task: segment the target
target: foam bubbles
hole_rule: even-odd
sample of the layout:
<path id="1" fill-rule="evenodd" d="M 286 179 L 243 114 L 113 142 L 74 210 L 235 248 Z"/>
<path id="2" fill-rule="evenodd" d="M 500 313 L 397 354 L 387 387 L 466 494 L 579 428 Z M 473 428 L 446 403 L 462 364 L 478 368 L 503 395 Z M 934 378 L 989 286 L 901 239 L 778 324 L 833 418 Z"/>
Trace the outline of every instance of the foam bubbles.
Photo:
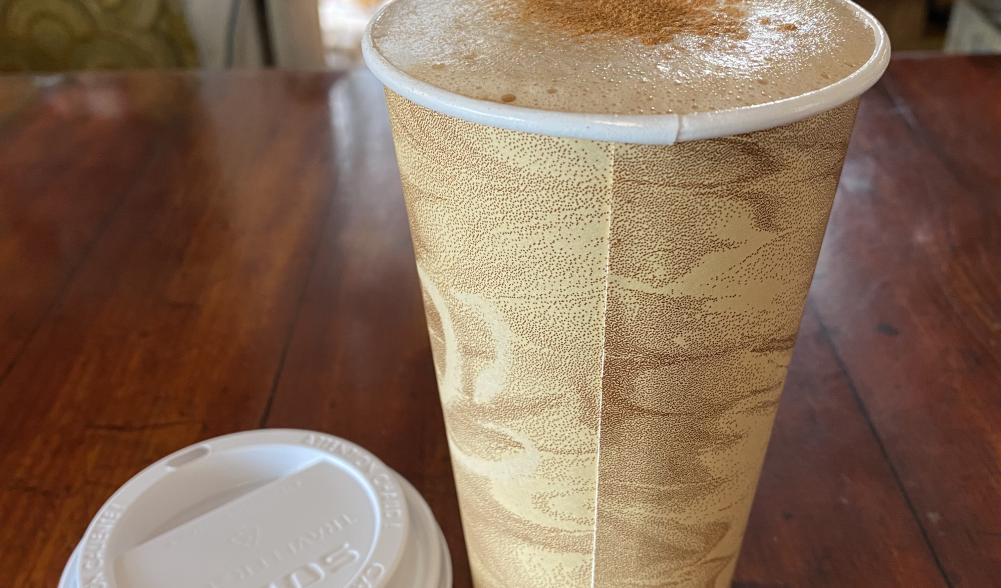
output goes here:
<path id="1" fill-rule="evenodd" d="M 572 112 L 646 114 L 716 111 L 769 102 L 799 95 L 830 85 L 854 72 L 869 59 L 875 48 L 874 33 L 849 4 L 841 0 L 745 0 L 747 38 L 679 34 L 666 44 L 646 45 L 639 39 L 603 34 L 575 35 L 549 25 L 519 19 L 518 2 L 531 0 L 395 0 L 373 25 L 372 39 L 376 49 L 392 64 L 415 77 L 442 88 L 469 97 L 534 108 Z"/>

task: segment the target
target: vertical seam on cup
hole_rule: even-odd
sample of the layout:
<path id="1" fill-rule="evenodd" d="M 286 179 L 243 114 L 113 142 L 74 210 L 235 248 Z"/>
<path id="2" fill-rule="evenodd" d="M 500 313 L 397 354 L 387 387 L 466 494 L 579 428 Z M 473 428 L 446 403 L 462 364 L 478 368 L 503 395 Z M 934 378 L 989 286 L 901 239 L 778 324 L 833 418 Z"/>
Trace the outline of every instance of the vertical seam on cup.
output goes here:
<path id="1" fill-rule="evenodd" d="M 599 382 L 597 404 L 597 430 L 595 472 L 594 520 L 592 542 L 591 581 L 591 588 L 597 588 L 598 528 L 599 522 L 600 474 L 602 418 L 605 374 L 608 302 L 611 267 L 611 242 L 614 202 L 614 180 L 615 158 L 617 145 L 611 142 L 609 154 L 609 165 L 607 187 L 606 229 L 604 238 L 605 252 L 603 279 L 603 291 L 601 325 L 601 346 L 599 372 Z"/>
<path id="2" fill-rule="evenodd" d="M 673 138 L 669 144 L 672 145 L 677 144 L 682 137 L 688 138 L 690 134 L 689 129 L 689 117 L 679 114 L 676 118 L 676 123 L 673 129 Z"/>

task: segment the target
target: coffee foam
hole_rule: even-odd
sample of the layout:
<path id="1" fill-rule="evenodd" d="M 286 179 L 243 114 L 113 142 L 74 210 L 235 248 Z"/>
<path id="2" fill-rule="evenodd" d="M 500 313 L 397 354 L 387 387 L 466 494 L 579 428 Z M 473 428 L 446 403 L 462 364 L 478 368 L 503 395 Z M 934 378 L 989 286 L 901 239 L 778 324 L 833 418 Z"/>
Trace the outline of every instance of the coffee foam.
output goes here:
<path id="1" fill-rule="evenodd" d="M 874 54 L 877 36 L 852 3 L 841 0 L 630 0 L 613 5 L 600 0 L 395 0 L 380 15 L 371 27 L 372 45 L 388 62 L 409 75 L 437 87 L 466 97 L 539 109 L 578 113 L 629 114 L 681 114 L 718 111 L 767 103 L 824 88 L 858 70 Z"/>

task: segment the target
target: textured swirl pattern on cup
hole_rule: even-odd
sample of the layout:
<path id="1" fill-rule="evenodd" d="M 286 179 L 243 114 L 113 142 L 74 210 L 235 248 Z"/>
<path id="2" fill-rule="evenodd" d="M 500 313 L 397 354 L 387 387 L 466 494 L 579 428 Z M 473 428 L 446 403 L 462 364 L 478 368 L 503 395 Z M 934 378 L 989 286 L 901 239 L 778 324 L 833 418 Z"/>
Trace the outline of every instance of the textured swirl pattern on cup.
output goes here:
<path id="1" fill-rule="evenodd" d="M 854 118 L 856 102 L 788 126 L 735 137 L 664 146 L 632 145 L 552 137 L 483 126 L 433 112 L 388 91 L 387 95 L 474 579 L 479 587 L 727 586 L 730 580 Z"/>
<path id="2" fill-rule="evenodd" d="M 732 138 L 682 143 L 672 147 L 616 146 L 611 186 L 612 200 L 601 417 L 595 586 L 729 586 L 777 406 L 851 132 L 857 103 L 853 103 L 789 126 Z"/>

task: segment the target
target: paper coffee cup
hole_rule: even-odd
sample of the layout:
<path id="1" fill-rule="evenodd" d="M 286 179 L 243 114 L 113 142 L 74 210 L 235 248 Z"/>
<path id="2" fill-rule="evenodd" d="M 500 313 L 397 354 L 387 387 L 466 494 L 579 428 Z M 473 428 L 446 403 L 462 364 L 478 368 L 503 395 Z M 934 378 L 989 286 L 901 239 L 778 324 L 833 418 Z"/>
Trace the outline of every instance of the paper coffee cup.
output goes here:
<path id="1" fill-rule="evenodd" d="M 245 432 L 212 439 L 177 452 L 148 467 L 118 490 L 97 513 L 63 572 L 58 588 L 451 588 L 451 564 L 445 540 L 425 501 L 409 483 L 361 447 L 339 438 L 311 431 L 275 429 Z"/>
<path id="2" fill-rule="evenodd" d="M 728 587 L 734 570 L 773 421 L 854 122 L 859 95 L 877 81 L 890 59 L 885 31 L 870 15 L 850 4 L 869 25 L 875 40 L 871 58 L 852 75 L 813 92 L 771 103 L 716 112 L 652 115 L 606 115 L 548 111 L 467 98 L 420 81 L 386 61 L 368 37 L 363 47 L 367 65 L 385 86 L 474 582 L 480 588 L 600 588 L 645 586 Z"/>

